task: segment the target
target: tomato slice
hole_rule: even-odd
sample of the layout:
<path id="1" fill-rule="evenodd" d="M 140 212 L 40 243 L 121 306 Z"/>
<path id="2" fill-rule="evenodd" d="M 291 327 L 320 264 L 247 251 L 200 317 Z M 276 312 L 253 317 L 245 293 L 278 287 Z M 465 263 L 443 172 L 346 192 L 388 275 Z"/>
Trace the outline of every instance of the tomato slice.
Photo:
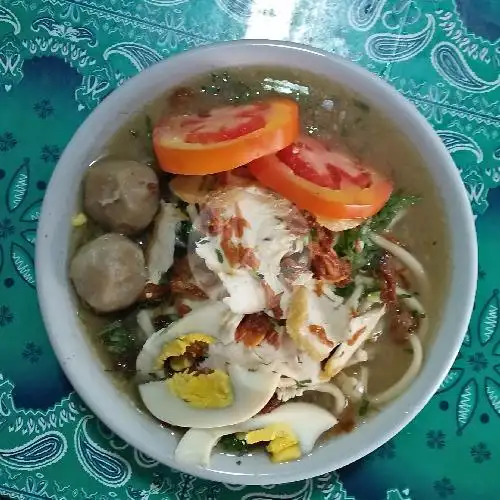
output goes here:
<path id="1" fill-rule="evenodd" d="M 368 217 L 379 211 L 387 201 L 393 189 L 391 182 L 373 170 L 358 163 L 352 158 L 338 151 L 330 150 L 317 140 L 307 137 L 300 137 L 294 143 L 275 154 L 254 160 L 249 165 L 250 171 L 262 184 L 274 190 L 295 203 L 298 207 L 309 211 L 315 215 L 331 219 L 355 219 Z"/>
<path id="2" fill-rule="evenodd" d="M 227 171 L 243 165 L 257 158 L 277 152 L 292 143 L 299 135 L 299 110 L 296 102 L 282 98 L 274 98 L 267 101 L 244 105 L 216 108 L 204 114 L 168 117 L 160 122 L 153 131 L 153 142 L 156 155 L 162 169 L 169 172 L 188 175 L 200 175 Z"/>

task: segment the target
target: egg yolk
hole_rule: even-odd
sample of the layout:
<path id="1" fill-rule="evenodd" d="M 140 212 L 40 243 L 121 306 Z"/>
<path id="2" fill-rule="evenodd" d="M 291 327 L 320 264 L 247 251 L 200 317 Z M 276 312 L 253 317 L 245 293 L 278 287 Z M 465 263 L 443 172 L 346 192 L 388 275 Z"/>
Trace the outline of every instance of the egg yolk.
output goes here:
<path id="1" fill-rule="evenodd" d="M 80 212 L 72 217 L 72 226 L 74 227 L 78 227 L 82 226 L 87 223 L 87 218 L 85 214 L 82 212 Z"/>
<path id="2" fill-rule="evenodd" d="M 269 442 L 265 449 L 270 453 L 271 462 L 284 462 L 298 459 L 301 455 L 301 452 L 298 440 L 290 426 L 287 424 L 273 424 L 261 429 L 249 432 L 245 435 L 245 439 L 248 444 L 254 444 L 260 442 Z"/>
<path id="3" fill-rule="evenodd" d="M 303 286 L 295 289 L 290 301 L 287 321 L 286 326 L 287 332 L 298 348 L 306 352 L 313 360 L 322 361 L 322 353 L 316 349 L 314 336 L 308 333 L 304 335 L 303 331 L 308 319 L 308 297 L 306 288 Z"/>
<path id="4" fill-rule="evenodd" d="M 233 393 L 229 375 L 222 371 L 216 370 L 209 374 L 183 373 L 175 373 L 171 378 L 167 379 L 166 383 L 171 392 L 191 406 L 195 408 L 224 408 L 233 404 Z"/>
<path id="5" fill-rule="evenodd" d="M 185 357 L 179 356 L 181 357 L 173 357 L 169 359 L 171 369 L 177 372 L 185 370 L 190 367 L 193 363 L 193 360 Z"/>
<path id="6" fill-rule="evenodd" d="M 155 363 L 155 370 L 161 370 L 165 361 L 171 357 L 178 357 L 183 355 L 188 347 L 195 342 L 203 342 L 207 344 L 213 344 L 215 341 L 214 337 L 203 333 L 191 333 L 179 337 L 163 346 L 162 350 Z M 188 369 L 189 365 L 183 367 Z M 176 370 L 178 368 L 172 367 Z"/>

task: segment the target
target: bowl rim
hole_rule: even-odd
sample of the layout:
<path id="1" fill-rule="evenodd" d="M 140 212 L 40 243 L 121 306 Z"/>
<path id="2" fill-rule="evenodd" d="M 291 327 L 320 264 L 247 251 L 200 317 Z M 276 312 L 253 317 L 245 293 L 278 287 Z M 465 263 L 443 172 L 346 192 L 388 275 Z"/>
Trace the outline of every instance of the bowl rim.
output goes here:
<path id="1" fill-rule="evenodd" d="M 208 45 L 178 53 L 152 66 L 133 77 L 106 97 L 92 113 L 84 120 L 66 147 L 51 177 L 43 203 L 37 232 L 36 257 L 37 293 L 44 323 L 51 343 L 63 371 L 80 397 L 97 417 L 132 446 L 162 463 L 180 471 L 206 479 L 236 484 L 278 484 L 296 481 L 327 473 L 356 461 L 374 450 L 390 439 L 411 421 L 432 397 L 450 369 L 458 352 L 471 317 L 477 281 L 477 248 L 474 219 L 466 191 L 454 162 L 433 128 L 414 106 L 394 88 L 374 74 L 350 61 L 323 50 L 292 42 L 246 39 Z M 52 205 L 63 166 L 71 162 L 71 151 L 77 144 L 84 131 L 90 129 L 105 109 L 112 107 L 122 93 L 129 92 L 150 75 L 182 64 L 186 64 L 222 51 L 235 50 L 242 47 L 255 47 L 275 50 L 300 52 L 308 56 L 322 57 L 325 63 L 348 69 L 384 94 L 400 108 L 415 125 L 415 129 L 429 142 L 429 146 L 436 154 L 436 163 L 444 168 L 459 212 L 457 216 L 462 225 L 459 229 L 462 243 L 461 255 L 468 257 L 468 265 L 461 267 L 460 283 L 463 287 L 460 303 L 452 289 L 452 278 L 457 272 L 451 269 L 449 296 L 453 294 L 457 317 L 443 315 L 434 343 L 438 340 L 446 322 L 452 323 L 458 333 L 451 340 L 447 338 L 448 357 L 431 362 L 433 348 L 427 355 L 426 365 L 432 364 L 432 380 L 424 383 L 420 376 L 400 399 L 405 399 L 400 408 L 405 408 L 390 428 L 379 419 L 370 424 L 372 432 L 371 440 L 360 449 L 355 449 L 333 466 L 328 460 L 313 466 L 270 465 L 270 474 L 237 473 L 209 468 L 193 467 L 160 457 L 155 448 L 144 444 L 141 439 L 102 409 L 86 379 L 82 379 L 73 355 L 69 357 L 67 350 L 58 338 L 59 334 L 56 317 L 59 311 L 51 293 L 56 282 L 51 275 L 50 267 L 45 263 L 51 248 Z M 314 451 L 312 455 L 322 454 L 325 448 Z M 410 400 L 406 395 L 418 394 Z M 83 332 L 79 331 L 76 335 L 84 337 Z M 70 289 L 66 284 L 66 295 Z M 450 227 L 450 238 L 453 232 Z"/>

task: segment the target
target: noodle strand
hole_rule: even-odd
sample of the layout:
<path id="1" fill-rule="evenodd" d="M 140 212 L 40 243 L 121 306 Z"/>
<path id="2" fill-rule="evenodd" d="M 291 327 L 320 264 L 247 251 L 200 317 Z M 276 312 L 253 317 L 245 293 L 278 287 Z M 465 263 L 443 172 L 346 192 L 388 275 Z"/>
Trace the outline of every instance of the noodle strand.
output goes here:
<path id="1" fill-rule="evenodd" d="M 429 325 L 429 321 L 425 310 L 420 301 L 410 293 L 398 287 L 397 292 L 398 295 L 403 295 L 402 300 L 409 309 L 416 312 L 420 315 L 419 325 L 418 330 L 414 333 L 421 339 L 419 340 L 424 340 L 427 334 Z M 411 296 L 404 296 L 409 295 Z"/>
<path id="2" fill-rule="evenodd" d="M 372 241 L 378 246 L 390 253 L 400 261 L 403 265 L 409 269 L 414 276 L 418 284 L 419 291 L 426 296 L 429 290 L 429 284 L 426 272 L 420 262 L 409 252 L 400 246 L 379 235 L 373 234 L 371 236 Z"/>
<path id="3" fill-rule="evenodd" d="M 365 288 L 363 284 L 360 283 L 355 286 L 354 290 L 351 295 L 347 300 L 344 305 L 351 311 L 357 311 L 359 307 L 360 300 Z"/>
<path id="4" fill-rule="evenodd" d="M 415 379 L 419 372 L 423 362 L 423 350 L 422 345 L 417 335 L 411 334 L 408 339 L 408 340 L 412 347 L 413 351 L 413 358 L 411 364 L 401 379 L 388 389 L 378 394 L 372 396 L 366 395 L 369 402 L 379 405 L 385 404 L 393 400 L 401 395 Z"/>
<path id="5" fill-rule="evenodd" d="M 347 405 L 346 398 L 341 389 L 331 382 L 327 382 L 329 383 L 324 383 L 307 387 L 304 391 L 313 391 L 327 393 L 333 396 L 335 403 L 335 411 L 336 415 L 340 415 Z"/>
<path id="6" fill-rule="evenodd" d="M 331 382 L 318 383 L 305 386 L 298 386 L 295 380 L 285 377 L 280 380 L 276 393 L 277 396 L 280 401 L 285 402 L 291 399 L 303 396 L 304 392 L 313 391 L 327 393 L 334 397 L 335 403 L 335 414 L 340 415 L 347 405 L 347 401 L 345 396 L 341 389 Z"/>
<path id="7" fill-rule="evenodd" d="M 366 387 L 361 379 L 363 378 L 363 373 L 359 381 L 356 377 L 347 375 L 341 372 L 333 379 L 338 383 L 341 391 L 343 391 L 351 401 L 357 402 L 360 401 L 365 391 Z M 368 375 L 366 370 L 366 376 L 365 374 L 366 380 Z"/>
<path id="8" fill-rule="evenodd" d="M 368 361 L 368 354 L 366 350 L 362 347 L 360 347 L 353 355 L 346 365 L 345 364 L 345 368 L 348 368 L 364 362 Z"/>

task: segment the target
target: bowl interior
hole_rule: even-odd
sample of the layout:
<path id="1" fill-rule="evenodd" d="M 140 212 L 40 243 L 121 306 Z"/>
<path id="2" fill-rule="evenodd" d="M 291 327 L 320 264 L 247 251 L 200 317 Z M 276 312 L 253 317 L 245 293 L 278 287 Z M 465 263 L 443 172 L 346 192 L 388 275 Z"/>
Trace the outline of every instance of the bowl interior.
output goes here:
<path id="1" fill-rule="evenodd" d="M 449 369 L 458 351 L 470 317 L 476 286 L 477 255 L 474 223 L 466 193 L 457 170 L 446 150 L 424 118 L 396 91 L 375 76 L 343 59 L 295 44 L 246 40 L 204 47 L 175 56 L 148 69 L 126 83 L 107 98 L 87 119 L 72 139 L 61 158 L 51 180 L 45 197 L 37 238 L 36 258 L 38 294 L 43 316 L 53 347 L 66 374 L 78 393 L 102 421 L 130 444 L 159 461 L 189 473 L 213 480 L 245 484 L 268 484 L 294 481 L 321 474 L 342 467 L 372 451 L 393 436 L 416 415 L 436 390 Z M 327 443 L 299 461 L 272 466 L 265 455 L 239 457 L 214 455 L 209 469 L 184 467 L 175 463 L 173 453 L 177 438 L 158 425 L 147 415 L 140 413 L 129 399 L 117 390 L 82 333 L 67 276 L 68 245 L 71 229 L 70 219 L 75 210 L 80 181 L 84 172 L 108 140 L 129 118 L 157 95 L 194 75 L 226 67 L 253 65 L 285 66 L 317 73 L 349 87 L 379 109 L 401 129 L 420 153 L 444 202 L 445 215 L 451 230 L 450 244 L 451 274 L 450 291 L 446 300 L 442 323 L 419 376 L 406 393 L 357 430 Z"/>

